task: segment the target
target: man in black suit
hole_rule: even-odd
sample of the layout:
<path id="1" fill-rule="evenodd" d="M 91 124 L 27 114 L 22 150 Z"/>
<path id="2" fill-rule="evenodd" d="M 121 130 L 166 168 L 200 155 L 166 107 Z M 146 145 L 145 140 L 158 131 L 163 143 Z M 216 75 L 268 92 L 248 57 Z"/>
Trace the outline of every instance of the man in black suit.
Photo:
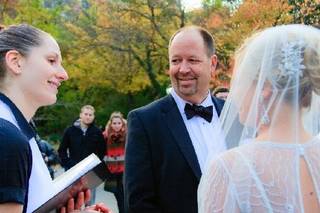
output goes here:
<path id="1" fill-rule="evenodd" d="M 197 213 L 197 190 L 200 178 L 208 156 L 213 156 L 227 149 L 222 139 L 218 141 L 218 117 L 224 102 L 210 95 L 209 84 L 216 67 L 217 59 L 215 52 L 213 39 L 209 32 L 200 27 L 192 26 L 178 30 L 172 37 L 169 44 L 169 55 L 170 65 L 169 72 L 173 89 L 169 95 L 148 105 L 130 112 L 128 116 L 128 134 L 126 147 L 124 180 L 125 198 L 125 212 L 130 213 Z"/>

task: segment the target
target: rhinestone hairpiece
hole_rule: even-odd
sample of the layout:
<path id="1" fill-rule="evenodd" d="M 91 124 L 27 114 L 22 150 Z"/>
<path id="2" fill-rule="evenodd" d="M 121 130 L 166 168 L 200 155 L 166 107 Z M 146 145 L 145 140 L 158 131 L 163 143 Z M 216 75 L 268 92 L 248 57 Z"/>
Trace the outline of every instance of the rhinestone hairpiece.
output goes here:
<path id="1" fill-rule="evenodd" d="M 281 61 L 279 65 L 279 69 L 280 71 L 279 76 L 280 78 L 285 77 L 294 77 L 298 75 L 300 78 L 303 74 L 302 72 L 305 68 L 305 67 L 302 63 L 303 59 L 302 56 L 302 52 L 306 43 L 302 40 L 300 40 L 296 41 L 286 42 L 283 46 L 281 50 Z"/>

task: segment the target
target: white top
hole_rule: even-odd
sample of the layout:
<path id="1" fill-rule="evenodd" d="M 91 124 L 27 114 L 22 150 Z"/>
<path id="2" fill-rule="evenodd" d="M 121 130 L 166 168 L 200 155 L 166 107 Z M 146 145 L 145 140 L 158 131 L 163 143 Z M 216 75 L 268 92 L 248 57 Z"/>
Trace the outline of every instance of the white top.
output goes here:
<path id="1" fill-rule="evenodd" d="M 209 92 L 207 98 L 200 104 L 205 107 L 209 106 L 213 106 L 213 117 L 210 123 L 206 121 L 206 120 L 199 116 L 195 116 L 188 120 L 185 113 L 184 108 L 186 103 L 193 104 L 186 101 L 179 97 L 173 89 L 171 93 L 178 107 L 180 113 L 182 117 L 185 124 L 193 145 L 200 167 L 202 173 L 205 167 L 208 156 L 210 156 L 210 159 L 220 153 L 226 150 L 226 146 L 223 139 L 221 141 L 221 133 L 219 120 L 218 115 Z"/>
<path id="2" fill-rule="evenodd" d="M 235 212 L 251 212 L 268 213 L 275 212 L 279 213 L 304 212 L 303 200 L 301 191 L 300 176 L 300 160 L 304 160 L 310 173 L 315 188 L 314 195 L 318 197 L 319 204 L 320 206 L 320 140 L 316 136 L 314 139 L 304 144 L 283 144 L 271 142 L 258 142 L 252 141 L 244 145 L 228 151 L 219 156 L 208 165 L 208 169 L 203 175 L 201 179 L 198 191 L 198 201 L 199 213 L 224 212 L 232 213 Z"/>
<path id="3" fill-rule="evenodd" d="M 52 180 L 49 173 L 48 169 L 42 157 L 41 153 L 35 140 L 35 138 L 31 138 L 29 141 L 32 153 L 32 166 L 31 175 L 29 181 L 28 202 L 27 209 L 27 213 L 32 212 L 38 207 L 43 204 L 48 195 L 54 191 L 53 188 Z M 10 122 L 15 125 L 18 129 L 22 129 L 18 125 L 18 123 L 10 108 L 4 103 L 0 99 L 0 117 Z"/>

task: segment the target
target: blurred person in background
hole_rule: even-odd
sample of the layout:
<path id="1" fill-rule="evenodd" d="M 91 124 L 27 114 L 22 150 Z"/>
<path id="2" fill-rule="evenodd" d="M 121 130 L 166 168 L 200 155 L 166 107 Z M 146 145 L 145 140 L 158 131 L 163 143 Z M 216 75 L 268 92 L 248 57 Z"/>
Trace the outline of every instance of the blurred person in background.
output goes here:
<path id="1" fill-rule="evenodd" d="M 59 159 L 57 154 L 53 147 L 50 144 L 50 143 L 45 140 L 41 139 L 41 137 L 36 133 L 35 139 L 39 148 L 43 158 L 46 164 L 50 174 L 51 178 L 54 179 L 54 175 L 55 171 L 53 167 L 55 165 L 59 163 Z M 33 119 L 31 119 L 30 124 L 34 129 L 37 132 L 36 125 Z"/>
<path id="2" fill-rule="evenodd" d="M 67 170 L 88 156 L 93 153 L 97 155 L 102 161 L 103 159 L 106 148 L 102 132 L 94 123 L 95 115 L 94 116 L 95 111 L 94 107 L 90 105 L 85 105 L 81 108 L 79 118 L 69 127 L 65 131 L 62 140 L 58 149 L 58 153 L 61 161 L 61 165 Z M 92 191 L 92 198 L 89 204 L 93 204 L 95 200 L 95 188 Z"/>
<path id="3" fill-rule="evenodd" d="M 58 156 L 56 152 L 49 142 L 40 138 L 37 139 L 37 140 L 39 148 L 42 154 L 42 156 L 46 164 L 50 174 L 51 178 L 54 179 L 54 176 L 55 170 L 53 167 L 58 164 L 59 164 L 59 160 Z"/>
<path id="4" fill-rule="evenodd" d="M 105 160 L 108 172 L 108 177 L 105 183 L 104 189 L 111 192 L 115 195 L 118 205 L 119 213 L 124 213 L 124 205 L 123 182 L 124 162 L 125 146 L 127 130 L 126 121 L 123 117 L 122 113 L 118 112 L 113 112 L 110 117 L 109 121 L 107 122 L 105 130 L 103 133 L 107 147 L 106 152 L 104 159 Z"/>
<path id="5" fill-rule="evenodd" d="M 212 95 L 214 96 L 221 99 L 226 100 L 229 93 L 229 89 L 225 87 L 217 87 L 213 90 Z"/>

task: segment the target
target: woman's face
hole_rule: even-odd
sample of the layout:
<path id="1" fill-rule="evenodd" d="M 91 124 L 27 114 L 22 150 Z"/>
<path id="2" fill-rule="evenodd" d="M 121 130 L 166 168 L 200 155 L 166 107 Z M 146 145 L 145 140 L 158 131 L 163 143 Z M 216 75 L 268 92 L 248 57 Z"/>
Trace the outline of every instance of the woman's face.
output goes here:
<path id="1" fill-rule="evenodd" d="M 32 48 L 26 57 L 22 57 L 20 65 L 21 67 L 21 75 L 19 75 L 19 84 L 20 88 L 24 95 L 30 102 L 33 106 L 38 107 L 48 105 L 55 103 L 57 98 L 58 88 L 61 84 L 61 82 L 67 80 L 68 76 L 66 72 L 62 66 L 62 60 L 61 56 L 60 49 L 57 43 L 51 36 L 47 35 L 42 35 L 42 41 L 40 46 Z"/>
<path id="2" fill-rule="evenodd" d="M 121 118 L 116 117 L 114 118 L 113 118 L 111 123 L 111 127 L 115 132 L 119 132 L 123 126 L 123 124 Z"/>

